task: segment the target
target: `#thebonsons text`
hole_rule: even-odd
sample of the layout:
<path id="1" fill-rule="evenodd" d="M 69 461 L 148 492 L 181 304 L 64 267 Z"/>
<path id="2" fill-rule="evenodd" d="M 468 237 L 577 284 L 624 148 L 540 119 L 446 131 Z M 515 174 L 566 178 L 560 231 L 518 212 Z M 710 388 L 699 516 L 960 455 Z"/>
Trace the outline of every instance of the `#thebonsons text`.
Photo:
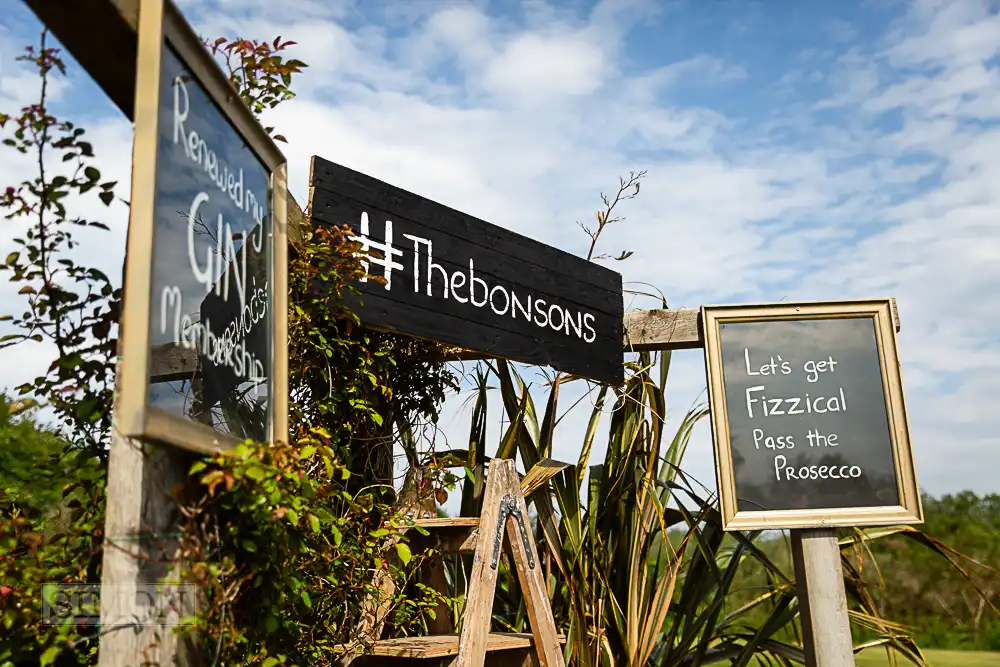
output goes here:
<path id="1" fill-rule="evenodd" d="M 463 269 L 449 273 L 442 265 L 434 262 L 432 239 L 409 234 L 402 234 L 413 246 L 413 292 L 418 293 L 424 291 L 427 296 L 441 295 L 445 299 L 450 298 L 461 304 L 469 304 L 477 308 L 489 307 L 497 316 L 509 315 L 516 320 L 521 316 L 526 321 L 540 328 L 548 328 L 574 335 L 588 343 L 595 342 L 596 333 L 593 327 L 595 317 L 592 313 L 572 311 L 557 304 L 548 304 L 545 299 L 535 298 L 531 295 L 521 298 L 510 288 L 499 285 L 489 286 L 485 280 L 476 276 L 474 260 L 470 258 L 468 272 Z M 393 246 L 393 222 L 389 220 L 385 222 L 383 243 L 370 238 L 370 225 L 367 212 L 362 212 L 360 222 L 361 234 L 349 238 L 361 244 L 360 261 L 366 273 L 361 282 L 366 282 L 372 265 L 382 266 L 386 291 L 392 288 L 392 271 L 405 268 L 393 257 L 403 257 L 403 251 Z M 371 255 L 372 250 L 379 251 L 383 256 Z"/>
<path id="2" fill-rule="evenodd" d="M 844 389 L 840 387 L 835 395 L 812 395 L 808 393 L 800 397 L 769 397 L 764 394 L 766 387 L 762 384 L 749 387 L 745 390 L 746 409 L 750 419 L 791 415 L 822 414 L 847 411 L 847 403 Z M 805 479 L 836 479 L 861 477 L 861 467 L 845 465 L 838 466 L 818 465 L 802 466 L 798 468 L 788 466 L 785 455 L 777 454 L 774 459 L 775 475 L 778 480 Z M 793 371 L 792 366 L 779 355 L 770 357 L 768 362 L 758 366 L 752 363 L 749 348 L 744 348 L 745 369 L 749 376 L 791 375 Z M 771 450 L 792 450 L 796 444 L 792 435 L 768 436 L 762 428 L 753 428 L 753 438 L 755 449 L 760 450 L 762 445 Z M 832 357 L 821 360 L 807 360 L 802 367 L 808 383 L 817 383 L 823 374 L 834 373 L 838 362 Z M 836 447 L 840 444 L 836 433 L 821 434 L 818 429 L 808 429 L 806 436 L 809 447 Z"/>

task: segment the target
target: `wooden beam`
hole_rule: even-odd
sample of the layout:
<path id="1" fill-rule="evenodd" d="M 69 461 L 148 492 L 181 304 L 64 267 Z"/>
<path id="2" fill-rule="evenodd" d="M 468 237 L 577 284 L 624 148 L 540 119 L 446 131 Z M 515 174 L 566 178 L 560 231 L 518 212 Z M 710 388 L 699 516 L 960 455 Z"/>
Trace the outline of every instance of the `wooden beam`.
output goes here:
<path id="1" fill-rule="evenodd" d="M 136 30 L 138 11 L 138 0 L 76 0 L 69 2 L 62 0 L 24 0 L 26 4 L 58 40 L 89 73 L 117 107 L 131 120 L 133 115 L 137 41 Z"/>
<path id="2" fill-rule="evenodd" d="M 630 352 L 702 348 L 704 344 L 703 334 L 701 330 L 699 309 L 659 309 L 655 310 L 638 310 L 625 313 L 623 321 L 623 344 L 626 352 Z M 184 350 L 169 345 L 162 347 L 164 351 L 153 351 L 153 381 L 163 382 L 177 379 L 181 376 L 190 377 L 197 363 L 196 352 Z M 479 352 L 450 347 L 445 354 L 446 361 L 472 361 L 496 358 Z M 901 329 L 895 298 L 890 299 L 896 332 Z M 162 362 L 158 363 L 161 354 Z"/>
<path id="3" fill-rule="evenodd" d="M 673 349 L 690 349 L 703 347 L 703 340 L 699 324 L 699 310 L 693 309 L 676 310 L 660 309 L 658 310 L 639 310 L 626 313 L 623 322 L 624 335 L 623 342 L 626 352 Z"/>
<path id="4" fill-rule="evenodd" d="M 695 349 L 704 347 L 704 341 L 700 318 L 700 309 L 659 310 L 637 310 L 626 313 L 624 317 L 624 344 L 626 352 L 678 349 Z M 900 331 L 900 324 L 896 300 L 891 297 L 890 302 L 896 332 Z"/>

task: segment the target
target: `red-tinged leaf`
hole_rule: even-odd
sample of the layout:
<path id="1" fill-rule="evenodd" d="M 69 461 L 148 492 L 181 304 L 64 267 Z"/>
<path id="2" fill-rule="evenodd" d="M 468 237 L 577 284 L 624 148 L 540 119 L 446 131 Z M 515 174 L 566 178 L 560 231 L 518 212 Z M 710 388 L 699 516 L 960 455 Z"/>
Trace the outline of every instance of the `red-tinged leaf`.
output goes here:
<path id="1" fill-rule="evenodd" d="M 33 287 L 29 285 L 24 285 L 18 292 L 18 294 L 33 294 L 37 292 Z"/>

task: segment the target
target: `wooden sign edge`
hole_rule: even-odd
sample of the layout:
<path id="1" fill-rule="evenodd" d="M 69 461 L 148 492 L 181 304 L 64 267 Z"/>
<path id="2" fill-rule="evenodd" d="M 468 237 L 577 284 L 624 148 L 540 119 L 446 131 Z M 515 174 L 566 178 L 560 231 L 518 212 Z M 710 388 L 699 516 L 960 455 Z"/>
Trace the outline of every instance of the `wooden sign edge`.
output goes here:
<path id="1" fill-rule="evenodd" d="M 699 312 L 703 339 L 714 457 L 723 527 L 725 531 L 891 525 L 923 523 L 923 511 L 909 433 L 909 423 L 903 391 L 896 336 L 898 319 L 895 313 L 895 300 L 890 298 L 788 303 L 763 303 L 702 306 Z M 768 321 L 866 317 L 873 317 L 892 447 L 899 505 L 868 507 L 794 510 L 738 511 L 722 367 L 719 325 L 722 321 Z"/>
<path id="2" fill-rule="evenodd" d="M 271 443 L 288 439 L 287 317 L 288 201 L 285 157 L 246 107 L 172 0 L 140 0 L 137 30 L 137 58 L 135 90 L 133 168 L 121 332 L 122 375 L 114 426 L 122 435 L 171 445 L 197 452 L 226 451 L 234 445 L 236 438 L 149 405 L 148 395 L 151 378 L 150 318 L 152 303 L 152 257 L 154 239 L 162 51 L 170 45 L 183 66 L 194 75 L 212 103 L 269 172 L 271 220 L 269 280 L 272 297 L 271 365 L 270 370 L 271 413 L 267 432 Z"/>
<path id="3" fill-rule="evenodd" d="M 508 234 L 525 242 L 566 257 L 568 259 L 596 269 L 605 275 L 606 281 L 619 283 L 619 289 L 623 281 L 622 274 L 612 268 L 586 259 L 557 247 L 470 214 L 438 201 L 408 190 L 347 166 L 314 154 L 310 160 L 309 183 L 309 217 L 313 215 L 313 191 L 317 189 L 330 192 L 337 192 L 334 188 L 317 185 L 315 171 L 317 161 L 321 161 L 375 181 L 380 185 L 408 196 L 423 200 L 450 212 L 470 219 L 501 234 Z M 593 283 L 594 288 L 614 292 L 614 290 Z"/>

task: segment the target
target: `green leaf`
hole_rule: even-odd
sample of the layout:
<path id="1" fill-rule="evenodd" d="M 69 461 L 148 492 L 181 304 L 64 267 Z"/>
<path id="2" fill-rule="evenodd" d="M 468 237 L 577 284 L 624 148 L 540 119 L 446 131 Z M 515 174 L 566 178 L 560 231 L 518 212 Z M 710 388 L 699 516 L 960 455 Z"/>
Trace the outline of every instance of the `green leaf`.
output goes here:
<path id="1" fill-rule="evenodd" d="M 263 662 L 262 667 L 274 667 L 279 664 L 278 658 L 274 657 L 269 657 Z"/>
<path id="2" fill-rule="evenodd" d="M 404 543 L 400 542 L 395 545 L 395 548 L 398 556 L 404 565 L 409 563 L 412 557 L 411 551 L 408 545 Z"/>
<path id="3" fill-rule="evenodd" d="M 268 615 L 265 624 L 265 629 L 268 634 L 273 634 L 278 628 L 279 623 L 277 618 L 272 615 Z"/>
<path id="4" fill-rule="evenodd" d="M 114 199 L 114 195 L 113 191 L 101 191 L 98 195 L 101 200 L 105 205 L 110 206 L 110 205 Z"/>
<path id="5" fill-rule="evenodd" d="M 207 464 L 203 461 L 199 461 L 194 463 L 191 467 L 189 471 L 189 475 L 192 475 L 205 469 Z"/>
<path id="6" fill-rule="evenodd" d="M 56 645 L 58 646 L 51 646 L 42 653 L 39 660 L 40 667 L 46 667 L 54 662 L 56 658 L 62 651 L 63 647 Z"/>
<path id="7" fill-rule="evenodd" d="M 306 607 L 311 609 L 312 607 L 311 599 L 308 594 L 304 589 L 300 594 L 302 600 Z"/>
<path id="8" fill-rule="evenodd" d="M 255 467 L 248 468 L 246 475 L 252 479 L 256 481 L 260 482 L 264 480 L 266 476 L 266 471 L 259 467 Z"/>
<path id="9" fill-rule="evenodd" d="M 289 509 L 286 515 L 289 520 L 293 526 L 298 526 L 299 518 L 298 513 L 293 509 Z"/>
<path id="10" fill-rule="evenodd" d="M 88 180 L 92 181 L 96 181 L 100 179 L 100 174 L 99 170 L 92 166 L 87 166 L 84 171 L 84 174 Z"/>
<path id="11" fill-rule="evenodd" d="M 257 553 L 257 545 L 252 541 L 248 539 L 240 539 L 239 542 L 240 546 L 245 550 L 252 553 Z"/>
<path id="12" fill-rule="evenodd" d="M 316 447 L 309 445 L 302 449 L 299 456 L 300 460 L 310 458 L 317 452 Z"/>
<path id="13" fill-rule="evenodd" d="M 13 265 L 17 261 L 19 257 L 19 252 L 12 252 L 7 255 L 5 260 L 5 264 L 9 265 Z"/>
<path id="14" fill-rule="evenodd" d="M 320 532 L 320 521 L 318 517 L 313 514 L 308 515 L 310 526 L 315 534 Z"/>

